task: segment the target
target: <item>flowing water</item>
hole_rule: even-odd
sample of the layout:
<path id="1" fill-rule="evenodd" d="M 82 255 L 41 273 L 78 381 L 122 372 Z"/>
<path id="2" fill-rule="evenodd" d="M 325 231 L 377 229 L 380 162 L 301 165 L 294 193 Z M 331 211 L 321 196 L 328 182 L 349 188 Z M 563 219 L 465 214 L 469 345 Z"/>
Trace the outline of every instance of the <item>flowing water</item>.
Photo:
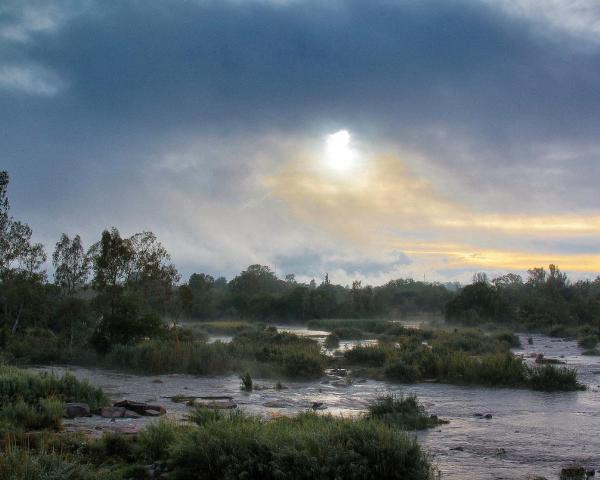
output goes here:
<path id="1" fill-rule="evenodd" d="M 60 374 L 67 370 L 101 387 L 115 400 L 126 398 L 133 400 L 163 403 L 173 417 L 182 418 L 188 409 L 184 404 L 171 402 L 167 397 L 179 394 L 190 396 L 229 395 L 246 412 L 262 415 L 290 415 L 310 408 L 313 402 L 323 402 L 327 409 L 323 412 L 341 415 L 358 415 L 382 392 L 416 393 L 429 412 L 451 421 L 446 425 L 416 434 L 420 442 L 431 454 L 434 464 L 439 468 L 443 479 L 525 479 L 536 474 L 551 479 L 557 478 L 562 467 L 571 463 L 580 463 L 593 468 L 600 467 L 600 357 L 582 356 L 575 342 L 558 340 L 533 334 L 533 345 L 527 345 L 527 336 L 521 336 L 522 348 L 514 351 L 529 358 L 531 353 L 543 353 L 548 357 L 559 358 L 578 370 L 581 381 L 589 387 L 586 391 L 551 393 L 502 388 L 485 388 L 435 384 L 401 385 L 369 380 L 361 381 L 348 385 L 343 379 L 330 375 L 319 381 L 285 383 L 286 389 L 276 391 L 273 380 L 254 380 L 261 388 L 251 393 L 240 392 L 240 380 L 235 376 L 198 377 L 186 375 L 139 376 L 98 369 L 71 367 L 40 367 Z M 119 419 L 112 421 L 98 417 L 65 421 L 67 429 L 76 429 L 137 428 L 152 420 L 147 417 L 135 420 Z M 493 414 L 491 419 L 479 418 L 475 414 Z"/>

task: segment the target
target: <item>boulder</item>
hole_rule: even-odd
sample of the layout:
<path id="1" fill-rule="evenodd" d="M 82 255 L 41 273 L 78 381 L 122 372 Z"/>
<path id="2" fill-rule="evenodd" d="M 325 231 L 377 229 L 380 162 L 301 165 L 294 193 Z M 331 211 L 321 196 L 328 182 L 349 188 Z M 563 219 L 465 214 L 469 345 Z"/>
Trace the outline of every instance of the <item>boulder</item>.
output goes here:
<path id="1" fill-rule="evenodd" d="M 540 364 L 564 364 L 567 362 L 552 358 L 545 358 L 543 354 L 537 354 L 535 358 L 535 363 Z"/>
<path id="2" fill-rule="evenodd" d="M 125 414 L 126 410 L 124 407 L 116 407 L 112 406 L 114 407 L 102 407 L 99 412 L 99 415 L 103 417 L 104 418 L 123 418 Z"/>
<path id="3" fill-rule="evenodd" d="M 123 400 L 114 404 L 114 407 L 122 407 L 126 409 L 136 413 L 143 416 L 156 416 L 154 412 L 158 412 L 158 415 L 162 415 L 166 414 L 166 410 L 164 406 L 160 405 L 153 405 L 141 402 L 137 402 L 128 400 Z M 152 413 L 147 413 L 148 409 L 152 411 Z"/>
<path id="4" fill-rule="evenodd" d="M 187 403 L 188 406 L 192 406 L 208 408 L 215 409 L 233 409 L 237 408 L 237 404 L 234 402 L 232 397 L 224 396 L 216 396 L 212 397 L 199 397 L 188 402 Z"/>
<path id="5" fill-rule="evenodd" d="M 82 403 L 66 403 L 64 407 L 64 417 L 66 418 L 87 417 L 91 416 L 90 408 L 88 404 Z"/>

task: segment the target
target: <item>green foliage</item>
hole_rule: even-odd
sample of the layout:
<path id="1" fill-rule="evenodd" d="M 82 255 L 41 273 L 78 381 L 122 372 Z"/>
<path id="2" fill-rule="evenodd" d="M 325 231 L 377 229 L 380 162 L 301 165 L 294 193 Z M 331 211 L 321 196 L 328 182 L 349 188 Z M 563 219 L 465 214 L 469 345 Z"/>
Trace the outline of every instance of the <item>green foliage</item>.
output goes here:
<path id="1" fill-rule="evenodd" d="M 98 469 L 74 457 L 52 452 L 34 452 L 21 449 L 13 448 L 0 454 L 0 479 L 20 480 L 95 480 L 99 478 L 106 480 L 117 480 L 121 478 L 104 469 Z"/>
<path id="2" fill-rule="evenodd" d="M 551 365 L 542 365 L 531 368 L 529 372 L 529 381 L 532 388 L 536 390 L 550 391 L 561 390 L 569 391 L 570 390 L 583 390 L 586 388 L 577 381 L 577 375 L 575 369 L 564 367 L 558 367 Z"/>
<path id="3" fill-rule="evenodd" d="M 386 378 L 395 381 L 403 383 L 413 383 L 422 377 L 417 365 L 409 364 L 402 360 L 396 360 L 386 366 L 385 373 Z"/>
<path id="4" fill-rule="evenodd" d="M 240 376 L 241 384 L 241 390 L 249 392 L 253 390 L 253 381 L 251 375 L 247 372 Z"/>
<path id="5" fill-rule="evenodd" d="M 335 349 L 339 347 L 340 343 L 340 337 L 335 333 L 330 333 L 326 338 L 324 343 L 327 348 L 330 349 Z"/>
<path id="6" fill-rule="evenodd" d="M 169 449 L 175 441 L 181 428 L 178 424 L 171 420 L 162 418 L 157 422 L 151 423 L 141 431 L 138 437 L 138 443 L 141 450 L 146 458 L 153 461 L 166 458 L 168 453 Z"/>
<path id="7" fill-rule="evenodd" d="M 432 416 L 428 415 L 424 407 L 415 395 L 401 396 L 390 394 L 378 396 L 377 400 L 368 407 L 368 418 L 381 420 L 387 424 L 403 429 L 414 430 L 420 430 L 434 427 L 440 424 L 448 422 L 440 420 L 437 416 Z"/>
<path id="8" fill-rule="evenodd" d="M 107 353 L 115 345 L 126 345 L 136 343 L 145 338 L 155 338 L 166 334 L 165 327 L 160 318 L 156 313 L 150 312 L 145 313 L 141 311 L 140 306 L 134 297 L 126 296 L 122 296 L 113 302 L 111 311 L 105 314 L 97 326 L 91 339 L 92 344 L 99 353 Z"/>
<path id="9" fill-rule="evenodd" d="M 372 366 L 375 367 L 380 367 L 384 365 L 389 356 L 389 349 L 381 345 L 358 345 L 353 348 L 344 352 L 344 358 L 351 364 Z"/>
<path id="10" fill-rule="evenodd" d="M 584 336 L 579 338 L 578 341 L 578 345 L 582 348 L 589 350 L 593 349 L 597 346 L 599 339 L 597 335 L 586 335 Z"/>
<path id="11" fill-rule="evenodd" d="M 256 330 L 241 332 L 230 344 L 218 342 L 208 344 L 201 341 L 178 342 L 159 340 L 153 340 L 129 346 L 117 344 L 104 360 L 105 364 L 114 367 L 152 374 L 185 373 L 201 375 L 234 372 L 238 373 L 252 371 L 267 375 L 303 378 L 315 378 L 322 375 L 326 360 L 317 342 L 311 339 L 299 337 L 288 333 L 279 333 L 274 329 Z"/>
<path id="12" fill-rule="evenodd" d="M 156 340 L 149 340 L 136 345 L 118 345 L 113 348 L 109 355 L 103 360 L 105 365 L 141 373 L 156 374 L 185 373 L 197 375 L 217 374 L 233 371 L 238 363 L 230 354 L 230 348 L 226 345 L 219 342 L 208 344 L 199 341 L 179 342 Z"/>
<path id="13" fill-rule="evenodd" d="M 67 373 L 61 377 L 51 374 L 37 374 L 30 371 L 8 366 L 0 366 L 0 405 L 6 405 L 21 400 L 28 404 L 36 404 L 42 399 L 52 398 L 59 399 L 65 402 L 80 402 L 87 403 L 92 409 L 107 404 L 108 400 L 101 389 L 95 387 L 84 380 L 78 380 L 74 375 Z"/>
<path id="14" fill-rule="evenodd" d="M 311 413 L 289 418 L 279 418 L 269 421 L 239 414 L 223 415 L 186 432 L 171 450 L 175 477 L 181 479 L 196 478 L 200 471 L 205 479 L 261 478 L 270 479 L 286 477 L 297 479 L 335 479 L 339 478 L 358 479 L 394 478 L 419 480 L 431 478 L 431 469 L 427 458 L 416 442 L 401 432 L 376 421 L 361 419 L 357 420 L 320 416 Z"/>

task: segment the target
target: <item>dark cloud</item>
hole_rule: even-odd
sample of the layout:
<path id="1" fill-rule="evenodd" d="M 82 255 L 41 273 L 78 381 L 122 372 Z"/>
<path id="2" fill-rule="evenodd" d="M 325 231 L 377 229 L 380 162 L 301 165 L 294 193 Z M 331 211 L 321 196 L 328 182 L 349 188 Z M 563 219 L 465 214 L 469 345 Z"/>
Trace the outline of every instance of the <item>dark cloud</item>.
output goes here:
<path id="1" fill-rule="evenodd" d="M 91 223 L 140 221 L 139 229 L 170 221 L 162 192 L 172 188 L 204 205 L 202 215 L 224 216 L 222 209 L 207 209 L 206 200 L 235 206 L 257 196 L 257 174 L 287 160 L 281 151 L 266 161 L 263 157 L 274 149 L 255 140 L 263 136 L 320 136 L 343 126 L 389 148 L 408 147 L 423 154 L 425 161 L 410 166 L 430 176 L 444 192 L 484 210 L 584 210 L 598 203 L 600 106 L 600 47 L 594 33 L 557 30 L 555 24 L 517 15 L 493 2 L 469 0 L 443 2 L 423 1 L 200 1 L 140 2 L 136 1 L 56 2 L 8 2 L 0 11 L 0 133 L 2 166 L 11 172 L 13 205 L 22 216 L 37 222 L 46 238 L 58 237 L 59 229 L 99 230 Z M 348 272 L 368 273 L 385 267 L 376 263 L 338 266 Z M 297 272 L 317 261 L 309 256 L 295 265 Z M 565 154 L 549 158 L 548 145 Z M 297 244 L 290 255 L 303 256 Z"/>

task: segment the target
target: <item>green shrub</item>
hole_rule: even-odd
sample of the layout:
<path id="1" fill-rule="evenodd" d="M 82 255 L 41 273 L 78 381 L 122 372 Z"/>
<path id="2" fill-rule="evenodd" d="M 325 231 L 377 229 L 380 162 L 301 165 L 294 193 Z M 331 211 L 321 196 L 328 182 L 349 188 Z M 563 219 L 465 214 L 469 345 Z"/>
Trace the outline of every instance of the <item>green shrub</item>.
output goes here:
<path id="1" fill-rule="evenodd" d="M 539 366 L 531 367 L 529 371 L 529 382 L 532 388 L 536 390 L 551 391 L 565 391 L 584 390 L 586 387 L 578 382 L 576 370 L 568 367 L 556 367 L 552 365 L 541 365 Z"/>
<path id="2" fill-rule="evenodd" d="M 249 392 L 253 390 L 253 381 L 251 375 L 247 372 L 240 377 L 241 381 L 241 390 L 247 391 Z"/>
<path id="3" fill-rule="evenodd" d="M 413 365 L 407 363 L 402 360 L 397 360 L 387 366 L 385 370 L 385 374 L 388 379 L 404 383 L 413 383 L 417 381 L 421 376 L 420 372 L 417 366 Z"/>
<path id="4" fill-rule="evenodd" d="M 14 448 L 0 454 L 0 478 L 15 480 L 95 480 L 99 478 L 106 480 L 116 480 L 124 478 L 104 469 L 98 469 L 77 459 L 51 452 L 33 452 Z"/>
<path id="5" fill-rule="evenodd" d="M 221 418 L 185 432 L 172 449 L 172 461 L 175 477 L 181 479 L 197 478 L 200 471 L 205 480 L 218 479 L 255 478 L 271 479 L 287 477 L 300 480 L 345 478 L 352 479 L 409 479 L 418 480 L 431 478 L 431 471 L 428 459 L 415 441 L 399 431 L 377 421 L 364 419 L 352 420 L 308 413 L 289 418 L 283 417 L 268 421 L 244 415 L 225 415 Z"/>
<path id="6" fill-rule="evenodd" d="M 351 364 L 364 365 L 368 366 L 381 367 L 385 364 L 389 354 L 389 349 L 381 345 L 358 345 L 344 353 L 344 358 Z"/>
<path id="7" fill-rule="evenodd" d="M 154 461 L 166 458 L 169 449 L 177 438 L 180 430 L 181 430 L 175 422 L 167 419 L 162 418 L 157 422 L 152 423 L 142 430 L 138 437 L 138 443 L 144 456 L 150 460 Z"/>
<path id="8" fill-rule="evenodd" d="M 423 406 L 415 395 L 403 396 L 399 396 L 392 394 L 388 394 L 377 397 L 377 400 L 368 407 L 368 418 L 381 420 L 388 424 L 404 429 L 420 430 L 434 427 L 442 423 L 448 423 L 441 420 L 436 416 L 432 416 L 428 415 Z"/>
<path id="9" fill-rule="evenodd" d="M 579 338 L 577 344 L 582 348 L 588 350 L 594 349 L 597 346 L 598 342 L 598 336 L 596 335 L 586 335 L 584 336 Z"/>
<path id="10" fill-rule="evenodd" d="M 334 334 L 340 339 L 353 340 L 358 340 L 366 338 L 369 335 L 360 329 L 355 327 L 338 327 L 333 330 L 332 334 Z"/>
<path id="11" fill-rule="evenodd" d="M 28 403 L 36 403 L 42 398 L 54 397 L 63 399 L 65 401 L 77 401 L 89 403 L 92 409 L 108 401 L 101 391 L 87 382 L 78 380 L 71 374 L 67 373 L 62 377 L 58 377 L 53 374 L 38 373 L 10 366 L 0 366 L 0 404 L 10 403 L 21 399 Z"/>

